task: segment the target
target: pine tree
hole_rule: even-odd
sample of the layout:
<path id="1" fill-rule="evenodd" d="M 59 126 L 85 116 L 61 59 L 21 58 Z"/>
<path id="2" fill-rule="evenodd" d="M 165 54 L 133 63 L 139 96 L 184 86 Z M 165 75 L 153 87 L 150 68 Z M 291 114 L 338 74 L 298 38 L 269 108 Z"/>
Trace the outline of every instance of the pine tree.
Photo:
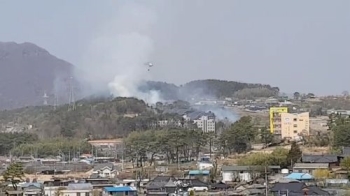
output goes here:
<path id="1" fill-rule="evenodd" d="M 288 156 L 288 161 L 290 161 L 294 164 L 295 163 L 302 157 L 302 152 L 298 144 L 294 141 L 295 142 L 292 142 L 290 151 L 289 152 L 287 158 Z"/>
<path id="2" fill-rule="evenodd" d="M 19 163 L 11 163 L 7 168 L 7 170 L 3 173 L 3 177 L 5 181 L 12 183 L 13 188 L 16 190 L 17 190 L 17 184 L 21 181 L 23 180 L 24 176 L 23 166 Z"/>

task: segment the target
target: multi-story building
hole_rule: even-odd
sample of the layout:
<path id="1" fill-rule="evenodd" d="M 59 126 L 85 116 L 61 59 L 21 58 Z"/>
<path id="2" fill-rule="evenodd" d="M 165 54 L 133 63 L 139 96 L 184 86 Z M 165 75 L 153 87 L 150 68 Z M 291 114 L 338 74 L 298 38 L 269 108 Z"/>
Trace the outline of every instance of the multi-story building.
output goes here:
<path id="1" fill-rule="evenodd" d="M 302 113 L 295 114 L 291 113 L 281 113 L 281 138 L 284 139 L 294 140 L 303 136 L 309 135 L 310 128 L 309 117 L 309 112 L 306 112 Z"/>
<path id="2" fill-rule="evenodd" d="M 288 108 L 286 107 L 271 107 L 269 111 L 269 113 L 270 129 L 271 133 L 277 134 L 281 134 L 281 114 L 284 113 L 288 113 Z"/>
<path id="3" fill-rule="evenodd" d="M 194 122 L 197 126 L 198 128 L 202 129 L 203 132 L 215 132 L 215 126 L 216 124 L 215 119 L 215 115 L 212 113 L 205 113 L 205 114 L 194 120 Z"/>
<path id="4" fill-rule="evenodd" d="M 286 107 L 273 107 L 271 108 L 270 109 L 270 131 L 278 138 L 283 139 L 294 140 L 301 137 L 302 136 L 309 135 L 310 127 L 310 123 L 309 114 L 308 112 L 300 113 L 288 113 L 288 108 Z"/>

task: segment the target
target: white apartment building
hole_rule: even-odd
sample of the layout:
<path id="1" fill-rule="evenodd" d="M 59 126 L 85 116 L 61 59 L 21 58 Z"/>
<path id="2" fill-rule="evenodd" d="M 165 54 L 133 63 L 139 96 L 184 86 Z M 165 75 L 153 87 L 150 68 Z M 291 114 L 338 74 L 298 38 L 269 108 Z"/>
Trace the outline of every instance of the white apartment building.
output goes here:
<path id="1" fill-rule="evenodd" d="M 198 118 L 199 119 L 194 120 L 194 122 L 197 126 L 198 128 L 202 129 L 203 132 L 215 132 L 215 124 L 216 126 L 215 120 L 215 116 L 213 115 L 204 115 Z"/>

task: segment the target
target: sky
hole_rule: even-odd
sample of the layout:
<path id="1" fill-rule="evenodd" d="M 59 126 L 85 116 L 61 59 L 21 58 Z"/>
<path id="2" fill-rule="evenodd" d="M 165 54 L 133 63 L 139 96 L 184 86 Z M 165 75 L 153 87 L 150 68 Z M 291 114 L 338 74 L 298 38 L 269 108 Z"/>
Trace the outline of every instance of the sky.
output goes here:
<path id="1" fill-rule="evenodd" d="M 295 0 L 291 1 L 271 0 L 258 1 L 246 0 L 124 0 L 72 0 L 51 1 L 43 0 L 12 0 L 10 1 L 0 1 L 1 24 L 0 41 L 31 42 L 46 49 L 52 54 L 69 62 L 78 67 L 84 67 L 87 63 L 87 56 L 93 55 L 88 50 L 93 40 L 103 32 L 112 32 L 119 27 L 113 23 L 123 10 L 118 8 L 131 1 L 146 7 L 156 15 L 156 19 L 147 30 L 154 43 L 154 49 L 148 60 L 155 64 L 150 73 L 153 80 L 171 82 L 177 84 L 182 84 L 195 79 L 217 79 L 269 84 L 273 86 L 278 86 L 284 92 L 292 93 L 298 91 L 306 93 L 311 92 L 321 95 L 330 94 L 339 94 L 345 90 L 350 90 L 350 1 L 346 0 L 331 1 L 327 0 Z M 98 66 L 99 61 L 87 66 Z"/>

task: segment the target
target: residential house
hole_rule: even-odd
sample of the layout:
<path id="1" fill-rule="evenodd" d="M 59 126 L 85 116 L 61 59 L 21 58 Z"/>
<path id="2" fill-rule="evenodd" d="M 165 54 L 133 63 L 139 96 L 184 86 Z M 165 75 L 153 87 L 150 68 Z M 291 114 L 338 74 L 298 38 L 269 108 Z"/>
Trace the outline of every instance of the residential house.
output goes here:
<path id="1" fill-rule="evenodd" d="M 23 196 L 23 191 L 17 190 L 8 190 L 7 192 L 6 190 L 6 195 L 9 196 Z"/>
<path id="2" fill-rule="evenodd" d="M 209 161 L 201 161 L 197 163 L 198 169 L 200 170 L 204 170 L 213 168 L 213 163 L 212 163 Z"/>
<path id="3" fill-rule="evenodd" d="M 92 196 L 93 187 L 92 184 L 88 183 L 72 183 L 68 185 L 66 189 L 62 190 L 59 190 L 59 195 L 62 196 Z"/>
<path id="4" fill-rule="evenodd" d="M 192 190 L 197 192 L 198 191 L 208 191 L 209 187 L 210 186 L 206 183 L 198 179 L 179 179 L 177 180 L 181 183 L 178 185 L 186 191 L 190 191 Z"/>
<path id="5" fill-rule="evenodd" d="M 254 196 L 265 196 L 266 190 L 266 186 L 258 184 L 254 184 L 250 185 L 238 185 L 235 189 L 234 191 L 235 195 Z"/>
<path id="6" fill-rule="evenodd" d="M 25 196 L 40 196 L 44 194 L 44 185 L 41 183 L 26 183 L 19 186 L 22 188 L 23 194 Z"/>
<path id="7" fill-rule="evenodd" d="M 98 178 L 91 178 L 85 179 L 85 183 L 89 183 L 92 184 L 93 188 L 94 189 L 98 189 L 102 191 L 103 188 L 107 187 L 111 187 L 115 185 L 117 183 L 119 183 L 119 181 L 115 181 L 116 179 L 104 178 L 96 177 Z"/>
<path id="8" fill-rule="evenodd" d="M 314 171 L 318 169 L 329 169 L 329 164 L 327 163 L 295 163 L 293 167 L 293 172 L 298 173 L 306 173 L 313 174 Z"/>
<path id="9" fill-rule="evenodd" d="M 114 196 L 136 196 L 137 194 L 137 189 L 135 187 L 125 186 L 115 186 L 113 187 L 105 187 L 102 195 L 105 196 L 113 195 Z"/>
<path id="10" fill-rule="evenodd" d="M 324 163 L 329 164 L 329 168 L 332 168 L 339 167 L 340 163 L 341 157 L 337 155 L 303 155 L 301 159 L 301 162 L 304 163 Z"/>
<path id="11" fill-rule="evenodd" d="M 230 186 L 222 182 L 217 182 L 219 183 L 214 183 L 210 184 L 210 189 L 214 191 L 225 191 L 230 188 Z"/>
<path id="12" fill-rule="evenodd" d="M 314 179 L 314 177 L 308 173 L 293 173 L 289 174 L 289 175 L 285 177 L 287 179 L 301 181 L 306 182 L 313 181 Z"/>
<path id="13" fill-rule="evenodd" d="M 96 164 L 94 167 L 94 169 L 93 174 L 97 174 L 99 176 L 97 177 L 106 178 L 114 178 L 116 175 L 116 173 L 114 165 L 111 163 L 108 163 L 104 164 Z"/>
<path id="14" fill-rule="evenodd" d="M 330 193 L 315 186 L 308 186 L 304 183 L 298 182 L 292 182 L 290 183 L 275 183 L 269 190 L 272 195 L 276 196 L 280 196 L 284 195 L 289 196 L 294 196 L 311 195 L 315 195 L 330 196 Z"/>
<path id="15" fill-rule="evenodd" d="M 202 179 L 203 181 L 207 181 L 209 176 L 210 172 L 209 170 L 190 170 L 188 174 L 189 178 L 192 179 Z"/>
<path id="16" fill-rule="evenodd" d="M 176 179 L 174 177 L 170 176 L 157 176 L 146 184 L 145 186 L 147 191 L 147 195 L 160 194 L 166 194 L 175 193 L 177 186 L 175 183 Z"/>
<path id="17" fill-rule="evenodd" d="M 221 174 L 223 179 L 222 181 L 225 182 L 223 183 L 236 181 L 245 182 L 250 182 L 261 175 L 262 172 L 264 172 L 265 167 L 255 166 L 222 166 L 221 170 Z M 280 167 L 281 166 L 268 166 L 267 170 L 270 172 L 275 173 L 279 173 Z"/>
<path id="18" fill-rule="evenodd" d="M 62 186 L 68 186 L 68 184 L 73 183 L 74 183 L 74 180 L 70 180 L 56 179 L 51 179 L 53 180 L 44 181 L 44 187 L 47 188 L 45 187 Z"/>

